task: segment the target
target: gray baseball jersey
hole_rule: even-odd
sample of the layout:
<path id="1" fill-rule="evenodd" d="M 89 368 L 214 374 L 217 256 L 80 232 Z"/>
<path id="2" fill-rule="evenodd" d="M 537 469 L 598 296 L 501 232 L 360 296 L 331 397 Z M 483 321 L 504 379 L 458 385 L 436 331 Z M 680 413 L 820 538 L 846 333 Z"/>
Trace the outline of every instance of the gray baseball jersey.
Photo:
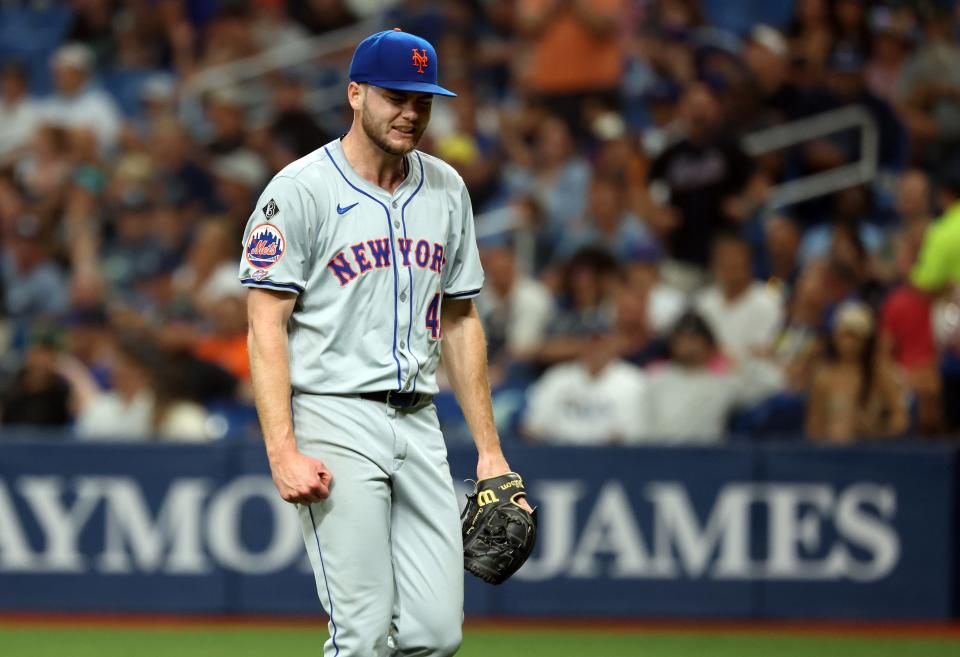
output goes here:
<path id="1" fill-rule="evenodd" d="M 436 372 L 439 360 L 440 310 L 443 298 L 471 298 L 479 292 L 483 281 L 468 193 L 460 176 L 445 162 L 416 150 L 408 156 L 409 174 L 393 195 L 358 176 L 346 159 L 338 139 L 281 169 L 264 190 L 246 227 L 239 277 L 245 286 L 297 292 L 298 300 L 289 325 L 290 376 L 293 392 L 327 394 L 396 390 L 437 393 Z"/>

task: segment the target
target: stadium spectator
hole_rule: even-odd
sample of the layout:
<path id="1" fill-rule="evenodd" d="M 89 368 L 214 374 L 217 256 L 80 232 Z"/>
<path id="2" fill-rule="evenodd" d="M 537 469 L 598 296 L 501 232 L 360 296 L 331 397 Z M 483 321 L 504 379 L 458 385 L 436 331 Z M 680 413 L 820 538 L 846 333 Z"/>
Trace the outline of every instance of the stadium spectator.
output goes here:
<path id="1" fill-rule="evenodd" d="M 518 4 L 517 17 L 520 32 L 531 46 L 528 67 L 521 75 L 522 83 L 536 95 L 539 101 L 561 116 L 578 136 L 586 132 L 584 104 L 595 99 L 610 108 L 618 108 L 620 101 L 620 89 L 624 58 L 621 42 L 617 35 L 618 19 L 626 4 L 621 0 L 523 0 Z"/>
<path id="2" fill-rule="evenodd" d="M 197 227 L 183 262 L 173 273 L 174 294 L 198 316 L 202 316 L 211 310 L 213 306 L 225 298 L 235 296 L 245 296 L 244 291 L 236 276 L 236 265 L 234 256 L 235 246 L 231 229 L 224 221 L 216 219 L 207 219 Z"/>
<path id="3" fill-rule="evenodd" d="M 215 192 L 211 174 L 201 163 L 196 147 L 183 127 L 172 118 L 158 120 L 150 129 L 147 151 L 153 164 L 156 168 L 156 188 L 162 191 L 165 202 L 173 203 L 184 210 L 193 214 L 197 214 L 204 210 L 212 209 L 215 205 Z"/>
<path id="4" fill-rule="evenodd" d="M 516 54 L 520 48 L 516 15 L 518 10 L 517 3 L 512 0 L 491 0 L 481 5 L 481 13 L 477 18 L 471 35 L 474 57 L 475 77 L 482 95 L 497 100 L 503 99 L 511 92 L 510 85 L 516 60 Z"/>
<path id="5" fill-rule="evenodd" d="M 75 13 L 66 38 L 68 42 L 79 43 L 87 46 L 98 67 L 102 68 L 111 61 L 117 45 L 114 30 L 113 18 L 115 12 L 118 8 L 115 0 L 85 0 L 87 1 L 74 3 Z"/>
<path id="6" fill-rule="evenodd" d="M 636 36 L 634 48 L 639 56 L 633 65 L 646 69 L 645 73 L 656 82 L 671 82 L 681 86 L 685 86 L 696 79 L 696 65 L 692 33 L 704 23 L 698 2 L 687 0 L 661 0 L 651 4 L 649 15 Z"/>
<path id="7" fill-rule="evenodd" d="M 484 326 L 487 339 L 492 381 L 496 384 L 508 375 L 511 364 L 529 361 L 542 344 L 554 315 L 554 300 L 549 290 L 538 281 L 518 271 L 513 242 L 509 237 L 498 236 L 481 241 L 481 261 L 486 277 L 486 284 L 475 302 Z"/>
<path id="8" fill-rule="evenodd" d="M 943 429 L 942 416 L 941 381 L 939 371 L 939 356 L 932 327 L 933 299 L 905 281 L 886 297 L 880 313 L 880 346 L 882 355 L 897 368 L 917 402 L 917 428 L 925 434 L 936 434 Z M 918 221 L 906 225 L 896 240 L 896 261 L 898 280 L 906 281 L 921 246 L 926 226 Z"/>
<path id="9" fill-rule="evenodd" d="M 50 240 L 38 218 L 27 214 L 19 217 L 7 237 L 7 243 L 0 256 L 3 278 L 3 298 L 5 302 L 5 315 L 14 321 L 20 329 L 27 330 L 32 321 L 42 318 L 56 318 L 68 307 L 67 278 L 61 266 L 53 259 L 50 247 Z"/>
<path id="10" fill-rule="evenodd" d="M 821 113 L 853 105 L 860 105 L 871 115 L 876 125 L 878 143 L 878 165 L 885 170 L 900 171 L 908 160 L 906 130 L 889 104 L 871 92 L 866 83 L 864 54 L 853 44 L 839 41 L 831 51 L 824 83 L 811 96 L 807 109 L 807 113 Z M 823 171 L 846 163 L 858 161 L 863 156 L 863 144 L 860 130 L 848 129 L 825 138 L 816 140 L 804 149 L 806 165 L 810 171 Z"/>
<path id="11" fill-rule="evenodd" d="M 593 326 L 609 324 L 613 318 L 615 293 L 617 289 L 620 274 L 617 261 L 606 251 L 590 247 L 582 249 L 573 255 L 566 263 L 563 269 L 561 294 L 553 322 L 545 339 L 536 353 L 535 360 L 542 364 L 551 364 L 579 357 L 587 346 L 586 336 L 590 334 Z"/>
<path id="12" fill-rule="evenodd" d="M 829 222 L 809 228 L 806 232 L 800 246 L 800 261 L 805 263 L 828 256 L 836 240 L 838 233 L 848 234 L 853 232 L 868 253 L 877 254 L 883 245 L 884 237 L 882 230 L 875 224 L 871 206 L 871 195 L 867 186 L 856 186 L 837 192 L 832 197 L 830 216 Z"/>
<path id="13" fill-rule="evenodd" d="M 822 322 L 827 309 L 826 284 L 829 266 L 826 262 L 817 261 L 807 266 L 798 276 L 787 303 L 785 323 L 773 345 L 771 356 L 773 362 L 783 371 L 786 388 L 794 392 L 805 392 L 810 386 L 812 369 L 822 351 L 820 340 Z"/>
<path id="14" fill-rule="evenodd" d="M 292 51 L 301 52 L 307 51 L 305 40 L 309 38 L 309 32 L 305 26 L 292 19 L 288 2 L 273 0 L 262 0 L 251 4 L 252 41 L 259 50 L 281 47 L 288 53 Z"/>
<path id="15" fill-rule="evenodd" d="M 249 400 L 252 396 L 252 389 L 246 390 L 250 380 L 250 369 L 247 345 L 247 321 L 245 296 L 230 295 L 221 297 L 207 308 L 204 317 L 206 330 L 192 339 L 192 354 L 201 361 L 215 365 L 231 375 L 241 384 L 241 397 Z"/>
<path id="16" fill-rule="evenodd" d="M 903 229 L 911 230 L 915 227 L 921 227 L 925 230 L 933 221 L 933 193 L 929 176 L 922 169 L 911 169 L 906 171 L 898 178 L 896 186 L 895 203 L 896 219 L 899 226 Z"/>
<path id="17" fill-rule="evenodd" d="M 755 271 L 759 271 L 759 278 L 770 279 L 772 284 L 783 285 L 789 288 L 794 285 L 800 272 L 800 248 L 802 237 L 801 231 L 796 222 L 786 216 L 773 216 L 768 219 L 764 226 L 764 246 L 762 257 L 755 265 Z"/>
<path id="18" fill-rule="evenodd" d="M 783 324 L 783 300 L 779 290 L 753 279 L 753 270 L 750 247 L 747 241 L 735 234 L 720 234 L 714 242 L 712 259 L 713 285 L 699 293 L 694 302 L 695 308 L 708 323 L 720 347 L 726 355 L 739 360 L 768 353 Z"/>
<path id="19" fill-rule="evenodd" d="M 176 391 L 182 387 L 178 373 L 163 362 L 159 353 L 149 345 L 131 338 L 118 341 L 112 368 L 113 390 L 101 393 L 89 382 L 74 381 L 75 386 L 83 385 L 89 393 L 78 404 L 76 431 L 79 437 L 86 439 L 144 440 L 156 437 L 167 440 L 197 441 L 208 439 L 206 411 L 201 407 L 178 396 Z"/>
<path id="20" fill-rule="evenodd" d="M 293 2 L 290 7 L 291 15 L 314 33 L 318 34 L 349 26 L 357 20 L 358 16 L 354 14 L 353 3 L 343 0 L 308 0 L 304 2 Z M 357 7 L 358 11 L 364 7 Z"/>
<path id="21" fill-rule="evenodd" d="M 11 162 L 25 151 L 38 124 L 39 116 L 37 101 L 30 96 L 25 68 L 16 61 L 4 65 L 0 71 L 0 162 L 5 164 Z"/>
<path id="22" fill-rule="evenodd" d="M 768 127 L 795 117 L 803 110 L 804 102 L 802 91 L 792 82 L 789 55 L 789 44 L 781 32 L 770 26 L 761 24 L 754 27 L 745 45 L 743 59 L 750 73 L 753 90 L 752 98 L 755 108 L 748 122 L 749 127 L 758 128 Z M 742 123 L 745 117 L 738 117 L 738 123 Z"/>
<path id="23" fill-rule="evenodd" d="M 180 97 L 176 79 L 166 73 L 156 73 L 147 78 L 140 88 L 138 96 L 139 105 L 137 114 L 131 117 L 126 129 L 125 139 L 131 139 L 142 144 L 149 144 L 152 131 L 159 122 L 172 120 L 176 123 L 177 103 Z"/>
<path id="24" fill-rule="evenodd" d="M 835 313 L 825 359 L 814 370 L 806 421 L 806 434 L 814 440 L 838 444 L 849 443 L 862 438 L 899 436 L 907 430 L 909 422 L 904 393 L 887 362 L 877 354 L 874 320 L 869 307 L 859 302 L 853 301 L 842 304 Z"/>
<path id="25" fill-rule="evenodd" d="M 133 73 L 164 68 L 168 44 L 151 7 L 140 3 L 123 3 L 120 7 L 110 7 L 107 12 L 108 25 L 113 30 L 113 43 L 111 48 L 103 53 L 103 57 L 95 44 L 91 44 L 97 56 L 98 68 L 111 73 Z M 112 5 L 112 0 L 97 0 Z"/>
<path id="26" fill-rule="evenodd" d="M 867 9 L 869 4 L 864 0 L 833 0 L 832 6 L 834 29 L 834 36 L 837 42 L 841 42 L 849 44 L 859 52 L 864 53 L 870 51 L 871 41 L 871 34 L 869 28 Z"/>
<path id="27" fill-rule="evenodd" d="M 779 390 L 782 385 L 782 377 L 776 368 L 762 361 L 746 360 L 733 365 L 718 358 L 717 344 L 707 323 L 695 312 L 683 314 L 672 331 L 669 340 L 669 360 L 662 364 L 650 366 L 646 388 L 644 420 L 644 441 L 668 444 L 697 443 L 718 443 L 724 439 L 727 423 L 734 410 L 755 403 Z"/>
<path id="28" fill-rule="evenodd" d="M 560 259 L 568 258 L 579 249 L 587 247 L 601 248 L 614 256 L 617 260 L 622 261 L 629 255 L 656 241 L 653 235 L 637 216 L 628 211 L 626 207 L 625 192 L 620 182 L 612 178 L 594 177 L 590 184 L 588 200 L 585 213 L 574 222 L 565 233 L 557 254 Z"/>
<path id="29" fill-rule="evenodd" d="M 718 102 L 712 91 L 705 84 L 694 84 L 685 92 L 680 109 L 685 131 L 684 139 L 664 151 L 651 165 L 649 177 L 654 196 L 661 195 L 676 211 L 671 222 L 666 224 L 656 223 L 650 227 L 666 242 L 668 255 L 682 265 L 684 288 L 696 287 L 703 279 L 714 235 L 725 227 L 735 226 L 742 217 L 735 217 L 730 211 L 735 199 L 746 187 L 752 174 L 752 164 L 736 143 L 722 130 L 723 118 Z M 650 214 L 646 219 L 663 215 Z"/>
<path id="30" fill-rule="evenodd" d="M 41 103 L 41 116 L 44 121 L 67 129 L 89 127 L 95 132 L 101 152 L 112 152 L 116 146 L 120 132 L 122 117 L 116 103 L 108 93 L 94 87 L 91 78 L 94 63 L 91 51 L 82 44 L 71 43 L 63 46 L 56 51 L 51 59 L 56 92 Z"/>
<path id="31" fill-rule="evenodd" d="M 682 138 L 683 132 L 677 110 L 681 92 L 680 87 L 671 81 L 662 81 L 650 86 L 645 93 L 644 98 L 649 119 L 649 124 L 644 127 L 640 140 L 643 153 L 651 160 L 655 159 L 669 147 Z M 642 204 L 637 208 L 643 208 Z"/>
<path id="32" fill-rule="evenodd" d="M 232 88 L 224 88 L 213 92 L 207 100 L 206 107 L 206 116 L 210 124 L 210 133 L 204 144 L 207 154 L 212 157 L 224 156 L 241 149 L 246 145 L 248 137 L 247 132 L 248 123 L 244 102 L 239 91 Z"/>
<path id="33" fill-rule="evenodd" d="M 435 108 L 428 132 L 439 156 L 456 168 L 467 186 L 474 209 L 480 211 L 503 200 L 503 187 L 500 162 L 500 144 L 495 130 L 481 127 L 479 114 L 486 110 L 475 94 L 470 83 L 463 82 L 455 86 L 459 97 L 464 101 L 453 104 L 444 104 Z"/>
<path id="34" fill-rule="evenodd" d="M 513 195 L 530 195 L 542 209 L 545 223 L 542 229 L 554 250 L 571 223 L 584 212 L 591 174 L 590 164 L 577 151 L 569 129 L 563 121 L 556 116 L 546 115 L 530 130 L 533 141 L 532 147 L 525 148 L 524 126 L 516 125 L 517 119 L 506 124 L 507 131 L 501 142 L 510 156 L 514 166 L 505 173 Z"/>
<path id="35" fill-rule="evenodd" d="M 262 159 L 253 150 L 241 149 L 216 158 L 211 163 L 209 168 L 214 178 L 217 208 L 232 227 L 243 226 L 249 217 L 251 208 L 267 178 L 267 169 Z"/>
<path id="36" fill-rule="evenodd" d="M 631 294 L 641 300 L 645 307 L 646 325 L 657 335 L 665 335 L 687 308 L 688 302 L 684 293 L 662 280 L 659 272 L 663 262 L 662 248 L 652 243 L 643 243 L 629 253 L 624 264 L 627 288 Z"/>
<path id="37" fill-rule="evenodd" d="M 275 83 L 271 94 L 272 104 L 272 118 L 267 135 L 266 153 L 270 169 L 278 171 L 290 162 L 309 153 L 316 145 L 328 143 L 332 136 L 319 125 L 307 108 L 305 102 L 305 89 L 302 81 L 293 75 L 283 75 Z"/>
<path id="38" fill-rule="evenodd" d="M 944 211 L 943 215 L 929 227 L 925 235 L 922 247 L 916 263 L 911 272 L 911 281 L 915 287 L 929 293 L 940 293 L 946 291 L 949 286 L 960 282 L 960 164 L 948 167 L 942 174 L 940 182 L 940 204 Z"/>
<path id="39" fill-rule="evenodd" d="M 72 297 L 73 306 L 65 317 L 64 326 L 65 331 L 63 352 L 71 366 L 75 365 L 84 368 L 99 388 L 108 388 L 110 383 L 110 364 L 114 341 L 114 333 L 105 307 L 91 298 L 82 298 L 76 291 L 75 285 Z"/>
<path id="40" fill-rule="evenodd" d="M 912 25 L 908 14 L 885 6 L 877 6 L 871 11 L 869 20 L 872 38 L 870 58 L 865 71 L 867 86 L 873 94 L 895 107 L 901 102 L 901 79 L 904 66 L 910 56 L 913 44 Z"/>
<path id="41" fill-rule="evenodd" d="M 59 373 L 57 364 L 58 356 L 57 338 L 54 334 L 36 335 L 27 351 L 24 363 L 5 387 L 0 397 L 0 425 L 7 427 L 19 426 L 27 429 L 41 427 L 66 427 L 72 419 L 69 384 Z"/>
<path id="42" fill-rule="evenodd" d="M 131 187 L 124 192 L 113 210 L 112 235 L 103 248 L 101 269 L 114 297 L 134 306 L 141 306 L 145 301 L 138 292 L 136 285 L 163 271 L 169 271 L 174 255 L 164 252 L 156 238 L 157 225 L 154 220 L 156 207 L 148 197 L 146 189 Z"/>
<path id="43" fill-rule="evenodd" d="M 643 367 L 663 358 L 665 347 L 659 333 L 651 326 L 648 308 L 652 297 L 634 293 L 630 288 L 623 288 L 616 296 L 614 328 L 618 345 L 618 353 L 622 359 L 632 364 Z"/>
<path id="44" fill-rule="evenodd" d="M 920 10 L 924 39 L 902 70 L 900 82 L 903 110 L 914 144 L 914 151 L 926 166 L 942 166 L 955 156 L 957 143 L 960 139 L 960 56 L 960 47 L 955 38 L 956 19 L 950 6 L 937 3 L 925 3 Z"/>
<path id="45" fill-rule="evenodd" d="M 187 70 L 191 73 L 234 61 L 257 54 L 260 50 L 257 40 L 252 19 L 250 2 L 232 2 L 219 6 L 203 27 L 201 39 L 196 39 L 192 53 L 194 57 L 188 60 L 190 66 Z M 200 49 L 195 48 L 199 43 Z"/>
<path id="46" fill-rule="evenodd" d="M 638 442 L 647 424 L 643 402 L 646 387 L 645 376 L 641 369 L 620 359 L 617 339 L 608 323 L 600 323 L 585 330 L 584 347 L 576 361 L 553 365 L 528 391 L 528 404 L 523 422 L 523 431 L 531 440 L 553 444 L 597 445 Z"/>
<path id="47" fill-rule="evenodd" d="M 834 40 L 834 33 L 829 0 L 797 0 L 793 19 L 788 29 L 790 48 L 794 61 L 800 69 L 800 77 L 805 81 L 815 81 L 820 79 L 825 68 L 827 59 Z"/>
<path id="48" fill-rule="evenodd" d="M 34 132 L 28 153 L 17 161 L 14 169 L 17 182 L 31 202 L 41 211 L 53 212 L 62 201 L 70 172 L 68 157 L 69 133 L 64 128 L 42 123 Z"/>

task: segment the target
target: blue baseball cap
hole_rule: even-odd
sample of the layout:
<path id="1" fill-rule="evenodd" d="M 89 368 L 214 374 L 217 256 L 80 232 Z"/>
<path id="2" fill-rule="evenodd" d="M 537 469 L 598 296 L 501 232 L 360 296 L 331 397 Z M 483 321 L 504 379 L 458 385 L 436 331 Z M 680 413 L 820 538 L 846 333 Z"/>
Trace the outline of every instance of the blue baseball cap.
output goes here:
<path id="1" fill-rule="evenodd" d="M 427 93 L 446 96 L 456 96 L 456 94 L 438 85 L 438 59 L 434 48 L 426 39 L 395 29 L 375 33 L 361 41 L 354 52 L 349 71 L 349 80 L 394 90 Z"/>

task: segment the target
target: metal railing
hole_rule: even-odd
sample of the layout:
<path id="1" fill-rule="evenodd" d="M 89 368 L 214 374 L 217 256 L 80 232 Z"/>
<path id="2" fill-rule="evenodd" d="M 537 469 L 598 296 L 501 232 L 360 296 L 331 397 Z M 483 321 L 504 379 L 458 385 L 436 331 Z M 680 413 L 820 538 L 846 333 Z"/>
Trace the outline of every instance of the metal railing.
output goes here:
<path id="1" fill-rule="evenodd" d="M 332 56 L 349 53 L 362 38 L 383 27 L 382 17 L 378 16 L 313 37 L 281 44 L 255 55 L 204 69 L 193 76 L 184 84 L 181 94 L 180 107 L 182 113 L 190 113 L 209 94 L 225 89 L 236 89 L 250 83 L 257 83 L 265 76 L 275 72 L 293 69 L 301 70 Z M 329 110 L 344 102 L 344 94 L 331 94 L 328 89 L 318 89 L 312 85 L 308 88 L 306 101 L 309 109 L 318 113 Z M 345 71 L 340 71 L 339 79 L 345 80 Z"/>
<path id="2" fill-rule="evenodd" d="M 861 138 L 860 157 L 858 161 L 781 183 L 772 188 L 764 210 L 770 212 L 794 204 L 833 193 L 840 190 L 871 182 L 877 177 L 878 169 L 879 138 L 877 126 L 873 117 L 862 105 L 852 105 L 748 134 L 741 141 L 742 148 L 751 157 L 767 154 L 853 128 L 859 129 Z"/>

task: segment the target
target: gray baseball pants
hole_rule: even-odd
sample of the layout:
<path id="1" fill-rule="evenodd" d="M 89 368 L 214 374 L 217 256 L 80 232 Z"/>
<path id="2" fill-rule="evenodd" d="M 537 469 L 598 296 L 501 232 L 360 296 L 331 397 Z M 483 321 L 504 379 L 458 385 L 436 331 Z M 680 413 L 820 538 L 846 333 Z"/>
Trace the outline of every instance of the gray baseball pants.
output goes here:
<path id="1" fill-rule="evenodd" d="M 329 617 L 330 638 L 324 645 L 324 657 L 446 657 L 454 654 L 460 645 L 463 616 L 463 555 L 458 506 L 447 461 L 446 449 L 433 404 L 407 414 L 381 403 L 348 396 L 300 394 L 293 397 L 293 419 L 299 450 L 326 463 L 334 479 L 329 498 L 319 503 L 299 506 L 301 525 L 321 602 Z"/>

